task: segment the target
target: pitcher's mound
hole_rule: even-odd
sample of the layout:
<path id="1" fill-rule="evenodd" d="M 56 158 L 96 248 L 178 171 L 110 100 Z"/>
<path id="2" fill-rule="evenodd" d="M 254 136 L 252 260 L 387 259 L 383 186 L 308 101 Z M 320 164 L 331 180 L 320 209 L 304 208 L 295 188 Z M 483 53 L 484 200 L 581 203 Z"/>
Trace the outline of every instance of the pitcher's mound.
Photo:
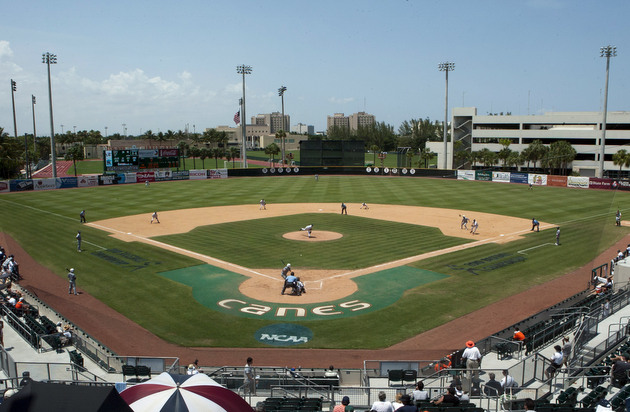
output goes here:
<path id="1" fill-rule="evenodd" d="M 307 241 L 311 242 L 324 241 L 334 240 L 343 237 L 341 233 L 329 231 L 324 231 L 314 230 L 311 232 L 311 236 L 309 239 L 307 232 L 305 231 L 288 232 L 282 235 L 284 238 L 292 240 Z"/>

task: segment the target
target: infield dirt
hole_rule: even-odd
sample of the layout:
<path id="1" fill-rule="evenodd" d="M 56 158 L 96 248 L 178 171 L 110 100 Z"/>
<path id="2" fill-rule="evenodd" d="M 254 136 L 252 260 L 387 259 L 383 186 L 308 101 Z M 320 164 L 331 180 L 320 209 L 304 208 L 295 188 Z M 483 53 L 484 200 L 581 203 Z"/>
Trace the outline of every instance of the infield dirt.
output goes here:
<path id="1" fill-rule="evenodd" d="M 418 255 L 357 270 L 320 270 L 295 268 L 296 274 L 303 281 L 308 292 L 300 297 L 300 303 L 315 303 L 337 300 L 353 294 L 358 288 L 352 278 L 403 265 L 419 260 L 476 246 L 490 242 L 503 243 L 516 240 L 531 229 L 531 220 L 472 211 L 397 205 L 371 204 L 369 209 L 361 209 L 361 204 L 347 204 L 348 212 L 352 215 L 375 219 L 440 228 L 444 235 L 476 240 L 470 243 Z M 97 221 L 87 225 L 111 232 L 114 237 L 126 241 L 139 241 L 187 255 L 211 264 L 250 277 L 238 287 L 240 292 L 247 296 L 261 301 L 281 303 L 295 303 L 295 296 L 278 294 L 284 281 L 280 276 L 280 268 L 246 268 L 235 264 L 152 240 L 153 237 L 187 232 L 199 226 L 308 213 L 340 213 L 340 205 L 328 203 L 267 204 L 267 210 L 260 210 L 258 205 L 239 205 L 199 208 L 159 212 L 160 224 L 151 223 L 151 213 Z M 340 238 L 343 234 L 314 229 L 309 239 L 304 231 L 292 231 L 282 235 L 287 239 L 304 242 L 315 242 L 328 241 Z M 463 215 L 469 218 L 468 229 L 475 218 L 479 223 L 478 234 L 471 234 L 470 230 L 459 228 Z M 554 226 L 541 221 L 541 229 Z"/>

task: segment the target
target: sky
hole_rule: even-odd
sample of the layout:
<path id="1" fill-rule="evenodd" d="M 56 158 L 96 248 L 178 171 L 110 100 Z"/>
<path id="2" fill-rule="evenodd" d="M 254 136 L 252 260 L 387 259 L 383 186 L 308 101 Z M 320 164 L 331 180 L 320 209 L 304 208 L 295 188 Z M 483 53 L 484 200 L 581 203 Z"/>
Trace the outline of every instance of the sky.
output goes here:
<path id="1" fill-rule="evenodd" d="M 477 107 L 477 114 L 509 112 L 515 115 L 540 114 L 551 111 L 602 111 L 607 60 L 600 57 L 600 46 L 615 45 L 618 55 L 610 60 L 609 111 L 630 111 L 630 35 L 627 30 L 630 1 L 543 0 L 497 1 L 421 0 L 270 0 L 260 1 L 164 0 L 102 1 L 35 0 L 14 2 L 0 0 L 3 12 L 0 23 L 0 98 L 0 126 L 12 136 L 14 131 L 10 79 L 17 83 L 15 98 L 18 135 L 33 132 L 31 94 L 36 96 L 35 115 L 38 136 L 50 135 L 47 70 L 41 56 L 45 51 L 57 55 L 57 64 L 51 66 L 53 108 L 55 132 L 93 129 L 105 134 L 123 133 L 123 123 L 130 135 L 171 130 L 200 131 L 221 125 L 232 125 L 242 94 L 242 77 L 235 68 L 243 64 L 253 67 L 246 77 L 246 117 L 282 110 L 278 89 L 285 85 L 285 113 L 291 116 L 291 126 L 300 123 L 314 125 L 316 131 L 325 130 L 327 115 L 365 111 L 398 130 L 403 121 L 421 118 L 443 121 L 445 102 L 445 72 L 438 71 L 438 63 L 455 62 L 455 69 L 449 73 L 449 119 L 453 107 Z"/>

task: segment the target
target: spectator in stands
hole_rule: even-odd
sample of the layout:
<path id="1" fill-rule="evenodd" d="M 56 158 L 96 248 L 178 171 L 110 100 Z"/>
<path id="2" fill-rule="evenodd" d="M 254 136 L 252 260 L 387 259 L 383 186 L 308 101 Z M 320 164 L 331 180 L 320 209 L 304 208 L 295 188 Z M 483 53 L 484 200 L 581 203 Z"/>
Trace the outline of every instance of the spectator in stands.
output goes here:
<path id="1" fill-rule="evenodd" d="M 604 303 L 602 305 L 602 315 L 604 318 L 609 316 L 611 313 L 610 303 L 610 299 L 608 298 L 606 298 Z"/>
<path id="2" fill-rule="evenodd" d="M 379 400 L 373 403 L 371 410 L 377 412 L 392 412 L 394 411 L 394 407 L 393 407 L 391 402 L 387 402 L 386 399 L 386 394 L 384 391 L 380 391 L 378 395 Z"/>
<path id="3" fill-rule="evenodd" d="M 509 388 L 513 388 L 518 387 L 518 385 L 515 379 L 511 376 L 509 374 L 508 370 L 504 370 L 502 371 L 503 377 L 500 383 L 503 390 L 505 393 Z"/>
<path id="4" fill-rule="evenodd" d="M 28 310 L 30 306 L 25 302 L 23 297 L 20 297 L 16 303 L 15 305 L 15 309 L 18 310 L 18 313 L 21 314 L 25 313 Z"/>
<path id="5" fill-rule="evenodd" d="M 477 348 L 472 340 L 466 341 L 466 348 L 462 354 L 462 359 L 466 360 L 467 377 L 470 379 L 476 379 L 478 376 L 482 356 L 478 348 Z"/>
<path id="6" fill-rule="evenodd" d="M 456 396 L 459 398 L 460 402 L 466 402 L 470 400 L 468 393 L 465 391 L 463 389 L 461 385 L 459 385 L 455 387 L 456 392 Z"/>
<path id="7" fill-rule="evenodd" d="M 547 379 L 551 379 L 559 368 L 562 366 L 562 360 L 563 358 L 562 349 L 559 345 L 555 345 L 554 348 L 555 352 L 552 356 L 550 360 L 551 360 L 551 364 L 545 371 Z"/>
<path id="8" fill-rule="evenodd" d="M 526 398 L 524 402 L 524 407 L 526 411 L 534 411 L 535 409 L 535 405 L 534 401 L 530 398 Z"/>
<path id="9" fill-rule="evenodd" d="M 187 375 L 195 375 L 199 373 L 198 369 L 196 368 L 194 364 L 190 363 L 192 364 L 189 364 L 187 369 L 186 372 Z"/>
<path id="10" fill-rule="evenodd" d="M 68 345 L 72 343 L 72 331 L 70 325 L 64 325 L 64 330 L 60 338 L 61 344 L 63 346 Z"/>
<path id="11" fill-rule="evenodd" d="M 625 386 L 628 382 L 628 376 L 627 374 L 630 369 L 630 363 L 628 363 L 627 358 L 623 355 L 619 355 L 612 358 L 613 365 L 611 371 L 611 382 L 614 387 L 620 388 Z"/>
<path id="12" fill-rule="evenodd" d="M 562 339 L 562 344 L 563 344 L 562 348 L 563 358 L 562 363 L 567 369 L 569 365 L 569 359 L 571 354 L 572 348 L 572 344 L 567 336 Z"/>
<path id="13" fill-rule="evenodd" d="M 489 372 L 489 379 L 484 388 L 484 393 L 488 396 L 499 396 L 503 394 L 503 388 L 500 382 L 496 381 L 495 378 L 495 374 L 491 372 L 490 374 Z"/>
<path id="14" fill-rule="evenodd" d="M 339 376 L 333 365 L 330 365 L 328 369 L 325 371 L 324 376 L 325 378 L 338 379 L 339 379 Z"/>
<path id="15" fill-rule="evenodd" d="M 0 317 L 0 346 L 4 347 L 3 333 L 4 323 Z"/>
<path id="16" fill-rule="evenodd" d="M 405 394 L 401 396 L 401 401 L 403 405 L 402 407 L 397 410 L 400 412 L 417 412 L 418 408 L 414 405 L 412 405 L 412 401 L 410 395 L 406 394 Z"/>
<path id="17" fill-rule="evenodd" d="M 255 396 L 256 394 L 256 386 L 255 371 L 252 365 L 254 360 L 250 357 L 248 357 L 244 369 L 244 382 L 242 386 L 244 394 L 249 394 Z"/>
<path id="18" fill-rule="evenodd" d="M 30 372 L 28 371 L 24 371 L 22 375 L 22 379 L 19 383 L 19 386 L 22 387 L 26 386 L 29 383 L 33 381 L 33 380 L 30 376 Z"/>
<path id="19" fill-rule="evenodd" d="M 15 296 L 11 296 L 8 301 L 8 303 L 11 307 L 15 307 L 15 306 L 17 302 L 17 298 L 16 300 Z"/>
<path id="20" fill-rule="evenodd" d="M 429 399 L 429 394 L 428 392 L 424 390 L 424 385 L 423 381 L 419 381 L 416 385 L 416 387 L 412 394 L 413 398 L 414 401 L 417 402 L 421 401 L 425 401 Z"/>
<path id="21" fill-rule="evenodd" d="M 344 396 L 342 399 L 341 404 L 336 406 L 333 410 L 333 412 L 352 412 L 354 411 L 354 407 L 350 405 L 350 400 L 348 396 Z"/>
<path id="22" fill-rule="evenodd" d="M 403 405 L 402 401 L 401 403 L 401 398 L 403 394 L 401 392 L 397 392 L 399 393 L 396 393 L 395 399 L 392 403 L 394 410 L 396 410 L 400 409 Z"/>
<path id="23" fill-rule="evenodd" d="M 62 334 L 64 330 L 63 329 L 62 322 L 58 322 L 56 325 L 56 329 L 59 334 Z"/>
<path id="24" fill-rule="evenodd" d="M 455 388 L 449 387 L 446 394 L 442 395 L 439 399 L 433 402 L 436 406 L 437 405 L 444 403 L 452 404 L 454 406 L 458 406 L 460 401 L 458 397 L 456 396 L 456 392 Z"/>
<path id="25" fill-rule="evenodd" d="M 512 339 L 515 341 L 524 341 L 525 339 L 525 335 L 520 330 L 518 327 L 515 327 L 514 332 Z"/>

